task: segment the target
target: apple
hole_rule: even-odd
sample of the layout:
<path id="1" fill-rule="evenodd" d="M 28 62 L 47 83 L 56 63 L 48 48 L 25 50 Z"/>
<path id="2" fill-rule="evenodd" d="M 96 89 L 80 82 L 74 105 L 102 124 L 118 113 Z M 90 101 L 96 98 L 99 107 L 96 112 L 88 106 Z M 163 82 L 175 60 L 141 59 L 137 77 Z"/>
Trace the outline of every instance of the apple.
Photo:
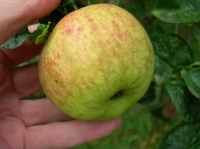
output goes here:
<path id="1" fill-rule="evenodd" d="M 95 5 L 86 6 L 67 15 L 57 24 L 44 47 L 40 58 L 39 67 L 39 78 L 44 91 L 51 101 L 61 110 L 66 114 L 75 119 L 86 120 L 107 120 L 119 116 L 135 104 L 144 95 L 148 88 L 153 77 L 154 67 L 154 54 L 151 42 L 146 32 L 143 27 L 132 14 L 117 6 L 110 4 L 93 4 Z"/>

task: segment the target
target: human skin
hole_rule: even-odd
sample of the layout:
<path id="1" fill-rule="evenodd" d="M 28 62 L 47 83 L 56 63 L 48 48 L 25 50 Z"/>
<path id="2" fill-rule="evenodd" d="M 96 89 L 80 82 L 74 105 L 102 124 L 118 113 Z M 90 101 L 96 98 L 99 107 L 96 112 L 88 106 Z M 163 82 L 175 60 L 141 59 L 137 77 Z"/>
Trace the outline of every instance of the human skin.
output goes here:
<path id="1" fill-rule="evenodd" d="M 21 98 L 27 96 L 41 88 L 38 78 L 37 66 L 30 66 L 22 68 L 16 68 L 15 66 L 39 54 L 42 47 L 34 45 L 30 43 L 26 43 L 20 47 L 12 50 L 4 49 L 0 49 L 0 148 L 7 149 L 62 149 L 102 137 L 109 134 L 116 128 L 120 126 L 121 120 L 119 119 L 115 119 L 110 121 L 100 122 L 91 122 L 79 121 L 70 119 L 54 107 L 54 105 L 49 100 L 43 99 L 39 99 L 34 101 L 28 100 L 21 100 Z M 12 1 L 4 0 L 0 0 L 0 44 L 16 33 L 23 26 L 41 18 L 49 13 L 59 4 L 60 0 L 18 0 Z"/>

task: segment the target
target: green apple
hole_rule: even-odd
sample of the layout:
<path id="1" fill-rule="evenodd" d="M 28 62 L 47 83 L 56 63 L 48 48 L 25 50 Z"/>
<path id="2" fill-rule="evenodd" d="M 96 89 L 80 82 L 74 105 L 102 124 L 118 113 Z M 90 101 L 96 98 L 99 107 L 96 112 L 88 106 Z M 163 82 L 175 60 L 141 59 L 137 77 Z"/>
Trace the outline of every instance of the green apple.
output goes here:
<path id="1" fill-rule="evenodd" d="M 125 10 L 117 6 L 110 4 L 96 4 L 82 8 L 71 13 L 64 17 L 56 26 L 50 36 L 41 54 L 39 65 L 39 77 L 44 91 L 51 101 L 60 109 L 65 113 L 75 119 L 88 120 L 105 120 L 117 117 L 134 105 L 146 92 L 153 77 L 154 63 L 154 54 L 151 42 L 147 34 L 142 26 L 135 17 Z"/>

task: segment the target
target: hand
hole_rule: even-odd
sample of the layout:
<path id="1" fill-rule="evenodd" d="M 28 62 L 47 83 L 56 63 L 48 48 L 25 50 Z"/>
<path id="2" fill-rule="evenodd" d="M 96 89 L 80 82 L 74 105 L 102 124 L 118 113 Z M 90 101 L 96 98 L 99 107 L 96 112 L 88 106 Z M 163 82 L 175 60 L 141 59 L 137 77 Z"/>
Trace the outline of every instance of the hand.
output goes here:
<path id="1" fill-rule="evenodd" d="M 16 68 L 15 66 L 39 54 L 41 47 L 27 43 L 18 48 L 10 50 L 0 49 L 0 149 L 63 149 L 71 146 L 89 141 L 107 135 L 115 128 L 119 127 L 120 123 L 119 119 L 114 120 L 107 122 L 87 122 L 74 120 L 70 120 L 51 103 L 46 99 L 39 99 L 34 101 L 30 100 L 22 100 L 21 98 L 31 94 L 40 88 L 37 72 L 37 66 L 32 66 L 21 68 Z M 1 3 L 0 8 L 0 44 L 19 30 L 22 26 L 48 14 L 52 10 L 59 4 L 59 0 L 0 0 Z"/>

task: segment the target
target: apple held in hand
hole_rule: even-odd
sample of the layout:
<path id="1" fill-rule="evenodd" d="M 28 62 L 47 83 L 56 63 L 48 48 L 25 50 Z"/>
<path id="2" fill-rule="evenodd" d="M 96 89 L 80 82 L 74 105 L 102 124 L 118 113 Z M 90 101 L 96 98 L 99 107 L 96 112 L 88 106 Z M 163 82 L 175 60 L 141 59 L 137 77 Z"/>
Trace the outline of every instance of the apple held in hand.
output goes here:
<path id="1" fill-rule="evenodd" d="M 114 5 L 108 4 L 97 4 L 82 8 L 69 14 L 60 21 L 55 28 L 49 38 L 42 52 L 39 67 L 39 75 L 42 86 L 46 94 L 57 106 L 61 110 L 68 115 L 76 119 L 89 120 L 107 120 L 118 116 L 134 105 L 144 94 L 148 88 L 153 75 L 154 63 L 154 55 L 152 46 L 147 34 L 139 22 L 129 13 L 125 10 Z"/>

